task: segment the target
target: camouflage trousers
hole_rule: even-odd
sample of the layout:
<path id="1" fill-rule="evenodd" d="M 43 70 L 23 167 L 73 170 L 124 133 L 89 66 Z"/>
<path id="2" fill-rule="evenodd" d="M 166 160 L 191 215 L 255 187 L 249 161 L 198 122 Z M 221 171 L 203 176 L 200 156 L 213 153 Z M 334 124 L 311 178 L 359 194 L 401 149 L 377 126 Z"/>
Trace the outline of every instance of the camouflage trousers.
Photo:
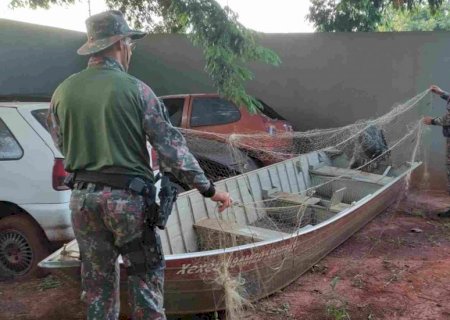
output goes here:
<path id="1" fill-rule="evenodd" d="M 140 236 L 144 226 L 144 202 L 142 196 L 132 194 L 125 190 L 103 188 L 99 190 L 95 190 L 95 185 L 89 184 L 87 189 L 73 190 L 70 202 L 72 214 L 72 223 L 82 259 L 81 267 L 82 287 L 84 291 L 87 305 L 87 319 L 109 320 L 118 319 L 119 315 L 120 301 L 119 289 L 120 277 L 118 258 L 119 254 L 118 248 Z M 166 319 L 163 306 L 163 291 L 165 262 L 161 261 L 150 271 L 142 275 L 130 275 L 127 280 L 129 305 L 133 319 Z M 130 261 L 126 254 L 122 258 L 126 267 L 130 265 Z"/>

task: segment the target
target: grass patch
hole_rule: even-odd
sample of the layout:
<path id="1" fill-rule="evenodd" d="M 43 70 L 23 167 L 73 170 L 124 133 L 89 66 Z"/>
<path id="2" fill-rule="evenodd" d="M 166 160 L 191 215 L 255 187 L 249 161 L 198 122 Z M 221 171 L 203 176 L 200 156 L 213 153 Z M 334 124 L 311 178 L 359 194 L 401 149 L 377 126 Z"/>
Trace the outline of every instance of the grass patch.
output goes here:
<path id="1" fill-rule="evenodd" d="M 327 305 L 327 316 L 330 317 L 335 320 L 349 320 L 351 319 L 346 307 L 346 304 L 341 305 L 339 306 L 332 303 Z"/>
<path id="2" fill-rule="evenodd" d="M 39 283 L 38 288 L 39 291 L 45 291 L 50 289 L 57 288 L 61 286 L 61 282 L 58 279 L 51 275 L 50 275 L 46 277 Z"/>
<path id="3" fill-rule="evenodd" d="M 332 279 L 330 283 L 331 291 L 329 294 L 329 298 L 326 304 L 326 311 L 327 317 L 331 318 L 335 320 L 351 320 L 350 316 L 347 310 L 348 304 L 344 297 L 337 292 L 336 287 L 340 280 L 340 276 L 337 276 Z"/>

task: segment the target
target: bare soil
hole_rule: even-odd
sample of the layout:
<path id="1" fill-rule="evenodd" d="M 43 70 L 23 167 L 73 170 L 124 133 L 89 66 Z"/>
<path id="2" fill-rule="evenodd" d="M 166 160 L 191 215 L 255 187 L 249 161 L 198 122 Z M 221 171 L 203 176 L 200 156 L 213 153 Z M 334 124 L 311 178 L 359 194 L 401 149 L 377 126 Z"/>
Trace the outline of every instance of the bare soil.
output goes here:
<path id="1" fill-rule="evenodd" d="M 309 320 L 344 319 L 431 319 L 435 320 L 450 319 L 450 218 L 437 218 L 436 213 L 450 206 L 450 199 L 449 195 L 422 191 L 410 194 L 401 204 L 381 214 L 363 229 L 330 254 L 311 270 L 285 289 L 255 304 L 253 308 L 247 311 L 243 318 L 253 320 L 305 319 Z M 84 308 L 79 299 L 78 289 L 52 276 L 19 282 L 9 281 L 0 282 L 0 319 L 65 319 L 72 320 L 85 319 Z M 203 316 L 183 317 L 183 319 L 207 319 Z"/>

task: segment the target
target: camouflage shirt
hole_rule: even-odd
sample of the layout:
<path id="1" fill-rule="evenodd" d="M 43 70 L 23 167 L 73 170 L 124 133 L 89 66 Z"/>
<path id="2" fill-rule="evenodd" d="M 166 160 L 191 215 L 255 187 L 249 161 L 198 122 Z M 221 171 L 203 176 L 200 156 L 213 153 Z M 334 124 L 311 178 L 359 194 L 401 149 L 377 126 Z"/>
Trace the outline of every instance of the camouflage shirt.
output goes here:
<path id="1" fill-rule="evenodd" d="M 440 96 L 442 99 L 447 101 L 447 111 L 444 115 L 433 119 L 433 124 L 436 125 L 442 126 L 446 126 L 450 125 L 450 95 L 446 92 L 445 92 L 441 95 Z"/>
<path id="2" fill-rule="evenodd" d="M 125 72 L 120 63 L 109 57 L 91 57 L 87 69 L 71 76 L 61 83 L 53 94 L 48 119 L 48 124 L 55 144 L 65 157 L 65 169 L 71 173 L 78 170 L 137 175 L 152 178 L 153 174 L 149 164 L 149 156 L 146 145 L 146 137 L 159 155 L 160 167 L 162 171 L 171 173 L 182 182 L 203 192 L 210 188 L 210 183 L 197 161 L 187 148 L 185 140 L 181 133 L 170 123 L 164 106 L 155 95 L 149 86 Z"/>

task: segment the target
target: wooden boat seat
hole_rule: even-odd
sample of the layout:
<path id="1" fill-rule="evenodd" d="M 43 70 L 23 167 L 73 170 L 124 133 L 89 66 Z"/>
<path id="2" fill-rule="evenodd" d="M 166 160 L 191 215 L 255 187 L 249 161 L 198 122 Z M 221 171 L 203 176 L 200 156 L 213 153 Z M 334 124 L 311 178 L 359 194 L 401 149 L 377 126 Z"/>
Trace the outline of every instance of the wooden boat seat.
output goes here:
<path id="1" fill-rule="evenodd" d="M 289 234 L 273 230 L 251 226 L 238 224 L 232 221 L 217 219 L 207 218 L 201 220 L 194 224 L 194 226 L 200 241 L 199 246 L 204 250 L 208 250 L 234 246 L 257 242 L 267 240 L 283 238 L 290 236 Z"/>
<path id="2" fill-rule="evenodd" d="M 350 204 L 342 203 L 343 202 L 336 204 L 332 206 L 330 206 L 329 210 L 332 212 L 337 213 L 342 211 L 352 206 Z"/>
<path id="3" fill-rule="evenodd" d="M 325 176 L 336 177 L 343 176 L 341 177 L 349 178 L 355 180 L 373 183 L 383 185 L 385 185 L 393 181 L 394 178 L 383 175 L 369 173 L 358 170 L 349 169 L 329 166 L 320 166 L 322 167 L 313 168 L 308 171 L 313 174 Z"/>
<path id="4" fill-rule="evenodd" d="M 298 194 L 294 194 L 280 191 L 277 187 L 270 190 L 263 190 L 263 199 L 268 200 L 265 204 L 267 208 L 266 212 L 269 217 L 278 221 L 291 224 L 295 226 L 299 224 L 300 227 L 304 225 L 312 223 L 314 219 L 311 213 L 307 208 L 318 205 L 322 201 L 320 198 Z"/>
<path id="5" fill-rule="evenodd" d="M 263 194 L 263 198 L 267 200 L 274 200 L 267 203 L 267 215 L 272 218 L 282 222 L 287 222 L 293 225 L 297 225 L 300 227 L 310 224 L 314 225 L 330 218 L 339 212 L 350 207 L 352 205 L 342 202 L 347 188 L 344 187 L 333 192 L 330 202 L 317 197 L 307 196 L 299 194 L 293 194 L 285 192 L 281 192 L 276 188 L 269 191 L 264 190 Z"/>
<path id="6" fill-rule="evenodd" d="M 267 199 L 270 199 L 282 201 L 286 203 L 290 203 L 293 205 L 313 205 L 318 204 L 321 200 L 320 198 L 309 196 L 299 194 L 295 194 L 284 192 L 274 192 L 268 195 L 267 194 Z"/>
<path id="7" fill-rule="evenodd" d="M 351 205 L 342 202 L 346 189 L 345 187 L 344 187 L 333 192 L 328 209 L 332 212 L 335 213 L 339 212 L 350 207 Z"/>
<path id="8" fill-rule="evenodd" d="M 273 200 L 286 205 L 286 206 L 293 205 L 311 205 L 318 204 L 321 200 L 320 198 L 298 194 L 291 193 L 280 191 L 279 187 L 276 187 L 269 190 L 263 189 L 262 192 L 262 196 L 264 200 Z"/>

